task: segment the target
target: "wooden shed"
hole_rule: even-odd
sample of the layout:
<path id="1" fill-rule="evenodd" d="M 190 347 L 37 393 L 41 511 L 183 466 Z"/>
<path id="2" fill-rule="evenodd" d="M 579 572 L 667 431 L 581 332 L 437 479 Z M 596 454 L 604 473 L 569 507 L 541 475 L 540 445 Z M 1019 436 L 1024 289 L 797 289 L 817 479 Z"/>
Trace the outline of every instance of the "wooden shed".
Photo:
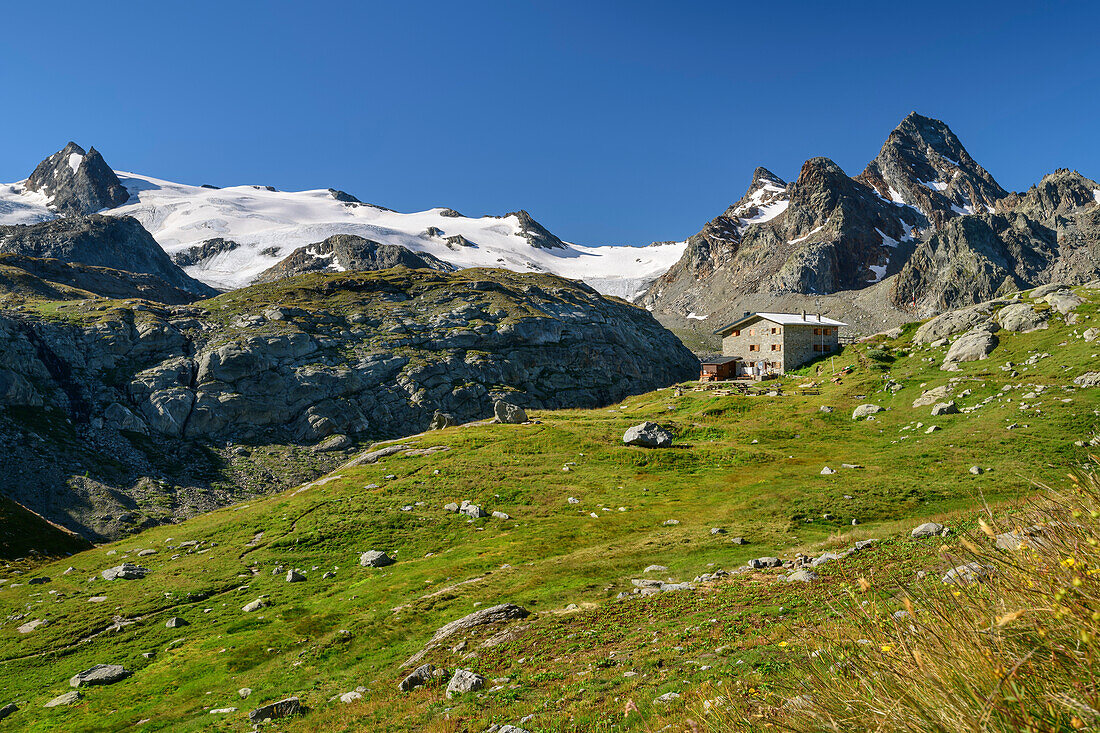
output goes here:
<path id="1" fill-rule="evenodd" d="M 737 374 L 737 362 L 743 360 L 738 356 L 723 356 L 714 358 L 701 360 L 701 364 L 700 381 L 722 381 L 736 378 Z"/>

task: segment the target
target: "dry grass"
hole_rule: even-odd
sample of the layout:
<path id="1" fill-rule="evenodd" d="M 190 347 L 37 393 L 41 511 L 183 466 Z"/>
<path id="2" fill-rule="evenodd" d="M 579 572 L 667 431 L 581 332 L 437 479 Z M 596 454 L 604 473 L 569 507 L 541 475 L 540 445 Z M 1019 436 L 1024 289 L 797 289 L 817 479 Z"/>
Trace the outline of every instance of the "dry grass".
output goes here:
<path id="1" fill-rule="evenodd" d="M 947 584 L 935 579 L 899 593 L 879 594 L 872 580 L 862 579 L 841 613 L 848 622 L 823 631 L 822 650 L 811 655 L 806 677 L 797 684 L 785 704 L 767 704 L 739 710 L 739 728 L 750 721 L 801 731 L 1040 731 L 1096 730 L 1100 723 L 1100 479 L 1096 472 L 1071 474 L 1064 490 L 1046 488 L 1040 498 L 996 520 L 989 510 L 979 523 L 980 531 L 941 551 L 952 567 L 975 563 L 992 573 L 988 579 L 961 585 Z M 1039 528 L 1015 550 L 996 549 L 997 534 Z"/>

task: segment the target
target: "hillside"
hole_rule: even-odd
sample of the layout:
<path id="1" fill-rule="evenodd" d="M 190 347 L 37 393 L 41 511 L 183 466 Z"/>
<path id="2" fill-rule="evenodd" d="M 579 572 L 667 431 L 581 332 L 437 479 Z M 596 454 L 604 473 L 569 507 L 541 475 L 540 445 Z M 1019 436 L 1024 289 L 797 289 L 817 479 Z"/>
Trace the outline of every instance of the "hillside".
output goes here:
<path id="1" fill-rule="evenodd" d="M 0 726 L 12 730 L 245 730 L 253 708 L 295 695 L 308 710 L 278 723 L 278 730 L 394 730 L 479 731 L 512 724 L 531 731 L 656 730 L 691 719 L 714 729 L 751 728 L 801 704 L 799 688 L 817 651 L 849 627 L 835 608 L 869 577 L 875 602 L 894 612 L 900 587 L 940 588 L 982 501 L 998 509 L 1034 493 L 1034 481 L 1063 482 L 1067 469 L 1084 465 L 1097 432 L 1100 290 L 1079 287 L 1018 294 L 863 343 L 748 395 L 683 387 L 648 392 L 599 409 L 534 410 L 529 423 L 451 427 L 379 445 L 318 481 L 126 538 L 49 564 L 8 566 L 23 572 L 0 585 L 0 701 L 19 707 Z M 79 700 L 46 708 L 45 703 L 72 690 L 68 678 L 97 664 L 122 665 L 129 674 L 113 684 L 81 687 Z M 744 568 L 749 560 L 842 550 L 868 538 L 880 540 L 804 569 Z M 646 449 L 622 444 L 624 430 L 649 419 L 673 432 L 673 448 Z M 443 689 L 457 667 L 483 675 L 485 687 L 449 700 Z M 422 661 L 447 670 L 408 694 L 396 685 Z M 448 622 L 506 603 L 520 605 L 488 614 L 492 624 L 439 631 Z M 100 573 L 127 561 L 149 570 L 143 579 L 105 581 Z M 908 530 L 932 520 L 952 528 L 948 536 L 912 540 Z M 397 562 L 380 568 L 359 565 L 367 551 L 384 551 Z M 465 499 L 493 516 L 476 518 L 444 509 Z M 864 419 L 852 419 L 861 404 L 885 408 Z M 22 634 L 16 628 L 38 620 L 49 621 Z"/>
<path id="2" fill-rule="evenodd" d="M 25 275 L 9 277 L 13 290 L 0 298 L 11 309 L 0 312 L 0 445 L 10 449 L 2 463 L 11 498 L 92 540 L 114 538 L 152 524 L 173 521 L 249 497 L 288 488 L 317 475 L 373 440 L 421 432 L 437 418 L 450 423 L 492 418 L 498 399 L 521 408 L 597 407 L 691 377 L 699 368 L 692 354 L 645 311 L 620 300 L 605 298 L 585 285 L 549 275 L 475 269 L 455 273 L 399 268 L 371 272 L 313 273 L 262 284 L 185 305 L 99 298 Z"/>

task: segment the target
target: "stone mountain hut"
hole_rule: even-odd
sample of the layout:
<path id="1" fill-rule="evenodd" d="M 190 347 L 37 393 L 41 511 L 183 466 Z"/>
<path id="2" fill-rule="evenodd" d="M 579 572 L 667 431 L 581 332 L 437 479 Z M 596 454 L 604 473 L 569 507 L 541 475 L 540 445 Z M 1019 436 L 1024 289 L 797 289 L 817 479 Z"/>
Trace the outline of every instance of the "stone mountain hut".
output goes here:
<path id="1" fill-rule="evenodd" d="M 728 369 L 734 372 L 733 378 L 757 378 L 785 373 L 819 357 L 835 353 L 839 350 L 839 329 L 849 324 L 817 314 L 808 314 L 804 311 L 800 314 L 758 312 L 745 314 L 742 318 L 718 329 L 715 333 L 723 337 L 723 358 L 736 358 Z M 703 372 L 706 373 L 707 363 L 703 363 Z"/>

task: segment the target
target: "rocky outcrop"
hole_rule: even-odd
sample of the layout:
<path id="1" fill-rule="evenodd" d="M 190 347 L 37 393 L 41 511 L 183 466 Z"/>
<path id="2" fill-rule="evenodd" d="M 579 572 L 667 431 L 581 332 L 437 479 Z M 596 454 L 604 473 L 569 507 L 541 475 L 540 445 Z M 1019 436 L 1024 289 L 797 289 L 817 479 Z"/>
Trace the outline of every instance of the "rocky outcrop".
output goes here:
<path id="1" fill-rule="evenodd" d="M 175 263 L 182 268 L 194 266 L 202 264 L 216 256 L 239 249 L 240 244 L 232 240 L 219 237 L 203 241 L 201 244 L 189 247 L 185 250 L 176 253 L 171 257 Z"/>
<path id="2" fill-rule="evenodd" d="M 979 302 L 1049 281 L 1056 274 L 1060 251 L 1056 232 L 1023 215 L 981 214 L 956 218 L 946 223 L 942 230 L 922 241 L 902 269 L 894 285 L 894 301 L 899 304 L 911 303 L 919 313 L 935 313 Z"/>
<path id="3" fill-rule="evenodd" d="M 66 262 L 57 259 L 30 257 L 13 254 L 0 254 L 0 291 L 53 300 L 81 299 L 97 296 L 116 299 L 139 298 L 169 304 L 188 304 L 199 298 L 198 294 L 177 287 L 154 275 Z"/>
<path id="4" fill-rule="evenodd" d="M 517 408 L 508 412 L 522 420 L 522 410 L 601 406 L 695 376 L 698 360 L 643 309 L 601 296 L 586 286 L 556 277 L 495 270 L 466 270 L 453 274 L 398 268 L 379 272 L 308 275 L 243 289 L 194 306 L 100 306 L 95 300 L 72 305 L 65 320 L 43 320 L 24 312 L 0 316 L 0 443 L 27 447 L 14 452 L 13 497 L 51 520 L 97 539 L 144 522 L 161 488 L 148 478 L 150 456 L 186 456 L 198 446 L 215 445 L 231 453 L 239 443 L 299 446 L 306 452 L 334 435 L 348 448 L 356 441 L 409 435 L 427 430 L 437 410 L 458 424 L 492 417 L 494 402 L 502 398 Z M 60 420 L 73 450 L 39 452 L 17 409 L 38 404 Z M 204 492 L 197 476 L 175 490 L 175 502 L 200 502 L 205 510 L 234 497 Z M 339 451 L 312 455 L 339 460 Z M 122 463 L 100 464 L 103 453 Z M 262 484 L 281 488 L 269 474 Z M 188 470 L 192 459 L 172 471 Z M 81 446 L 98 446 L 86 455 Z"/>
<path id="5" fill-rule="evenodd" d="M 354 235 L 335 235 L 323 241 L 298 248 L 287 257 L 258 276 L 254 282 L 258 283 L 269 282 L 296 275 L 314 272 L 373 271 L 400 266 L 416 269 L 420 268 L 448 272 L 455 270 L 453 266 L 427 253 L 415 253 L 403 246 L 383 244 Z"/>
<path id="6" fill-rule="evenodd" d="M 172 287 L 203 297 L 214 295 L 217 291 L 185 274 L 170 258 L 137 220 L 127 216 L 115 217 L 94 214 L 86 216 L 76 216 L 28 225 L 0 227 L 0 253 L 8 253 L 37 258 L 51 258 L 65 262 L 155 276 Z"/>
<path id="7" fill-rule="evenodd" d="M 70 141 L 62 150 L 48 157 L 39 164 L 25 183 L 26 190 L 39 192 L 49 197 L 49 206 L 62 215 L 81 215 L 119 206 L 128 200 L 129 194 L 113 171 L 94 147 L 87 151 Z"/>

